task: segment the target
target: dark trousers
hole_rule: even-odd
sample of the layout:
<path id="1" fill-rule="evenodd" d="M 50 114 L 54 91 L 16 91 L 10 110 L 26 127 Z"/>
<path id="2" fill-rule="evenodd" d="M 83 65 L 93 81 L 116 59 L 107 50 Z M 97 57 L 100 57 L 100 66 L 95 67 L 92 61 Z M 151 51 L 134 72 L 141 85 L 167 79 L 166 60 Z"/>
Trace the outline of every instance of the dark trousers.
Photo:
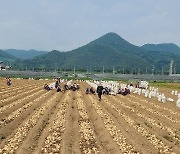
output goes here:
<path id="1" fill-rule="evenodd" d="M 102 93 L 98 93 L 99 100 L 101 100 L 101 97 Z"/>

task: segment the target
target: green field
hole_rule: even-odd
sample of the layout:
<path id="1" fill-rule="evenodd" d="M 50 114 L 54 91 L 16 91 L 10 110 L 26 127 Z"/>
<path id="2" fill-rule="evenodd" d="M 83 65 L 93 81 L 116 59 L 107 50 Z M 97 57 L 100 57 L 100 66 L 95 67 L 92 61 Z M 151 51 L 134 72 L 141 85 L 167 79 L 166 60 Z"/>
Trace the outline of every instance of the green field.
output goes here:
<path id="1" fill-rule="evenodd" d="M 161 87 L 165 88 L 174 89 L 179 89 L 180 91 L 180 83 L 168 83 L 162 82 L 164 83 L 160 83 L 156 82 L 158 83 L 150 83 L 151 86 Z"/>

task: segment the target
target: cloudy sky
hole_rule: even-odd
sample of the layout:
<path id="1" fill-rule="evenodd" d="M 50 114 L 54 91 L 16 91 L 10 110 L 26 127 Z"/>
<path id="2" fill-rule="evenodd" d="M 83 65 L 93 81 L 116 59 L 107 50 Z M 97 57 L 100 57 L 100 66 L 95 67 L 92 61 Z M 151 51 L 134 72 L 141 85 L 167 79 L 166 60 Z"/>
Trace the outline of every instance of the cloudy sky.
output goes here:
<path id="1" fill-rule="evenodd" d="M 0 49 L 9 49 L 7 48 L 23 49 L 27 50 L 32 49 L 50 51 L 55 49 L 61 51 L 68 51 L 84 45 L 97 38 L 109 32 L 114 32 L 116 33 L 131 43 L 137 45 L 142 45 L 146 43 L 174 43 L 180 46 L 180 0 L 0 0 Z"/>

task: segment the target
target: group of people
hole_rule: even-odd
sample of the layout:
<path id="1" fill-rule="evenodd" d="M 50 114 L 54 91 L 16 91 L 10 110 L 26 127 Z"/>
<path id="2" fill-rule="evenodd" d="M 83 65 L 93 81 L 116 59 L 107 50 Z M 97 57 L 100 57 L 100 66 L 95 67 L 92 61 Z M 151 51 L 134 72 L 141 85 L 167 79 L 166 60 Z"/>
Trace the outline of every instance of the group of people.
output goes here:
<path id="1" fill-rule="evenodd" d="M 76 91 L 77 90 L 80 88 L 79 84 L 73 83 L 72 85 L 70 81 L 70 84 L 64 84 L 63 86 L 63 90 L 61 88 L 61 81 L 60 77 L 59 77 L 54 80 L 56 81 L 52 83 L 48 85 L 49 84 L 45 84 L 44 87 L 44 89 L 50 91 L 48 90 L 56 89 L 57 92 L 63 91 L 70 90 Z M 103 84 L 100 84 L 98 85 L 96 91 L 93 87 L 87 88 L 86 87 L 85 93 L 88 94 L 93 94 L 97 93 L 98 95 L 99 101 L 101 100 L 101 96 L 104 94 L 108 95 L 111 94 L 111 89 L 107 87 L 104 88 L 102 85 Z M 121 94 L 125 96 L 125 95 L 130 94 L 130 90 L 126 87 L 122 88 L 121 88 L 118 90 L 118 94 Z M 12 81 L 11 81 L 10 77 L 6 77 L 6 83 L 8 86 L 12 85 Z M 129 86 L 134 86 L 132 85 L 131 85 Z"/>
<path id="2" fill-rule="evenodd" d="M 79 84 L 75 83 L 69 86 L 71 87 L 68 89 L 75 91 L 79 89 L 80 88 Z"/>
<path id="3" fill-rule="evenodd" d="M 85 92 L 87 94 L 95 94 L 95 91 L 93 87 L 89 87 L 91 88 L 87 88 Z"/>
<path id="4" fill-rule="evenodd" d="M 102 97 L 103 91 L 104 89 L 102 85 L 98 85 L 96 91 L 97 95 L 98 93 L 99 102 L 101 99 L 101 95 Z M 85 93 L 88 94 L 95 94 L 95 91 L 93 87 L 89 87 L 91 88 L 86 88 Z"/>
<path id="5" fill-rule="evenodd" d="M 55 83 L 52 83 L 48 85 L 49 84 L 45 84 L 44 87 L 44 89 L 50 91 L 48 90 L 56 89 L 57 92 L 60 92 L 61 90 L 60 86 L 61 80 L 60 78 L 56 78 Z"/>
<path id="6" fill-rule="evenodd" d="M 111 91 L 111 89 L 107 87 L 106 86 L 103 90 L 103 94 L 109 95 Z"/>
<path id="7" fill-rule="evenodd" d="M 125 88 L 119 89 L 118 94 L 122 94 L 124 96 L 128 94 L 130 94 L 130 90 L 126 87 Z"/>
<path id="8" fill-rule="evenodd" d="M 107 87 L 104 88 L 100 83 L 97 87 L 96 92 L 98 94 L 99 102 L 101 99 L 102 95 L 106 95 L 105 94 L 107 95 L 112 94 L 112 95 L 115 93 L 111 92 L 111 89 Z M 116 93 L 118 94 L 122 94 L 124 96 L 128 94 L 130 94 L 130 89 L 129 89 L 126 87 L 122 88 L 119 88 L 118 92 Z M 95 94 L 95 89 L 94 91 L 93 87 L 89 87 L 91 88 L 87 88 L 85 91 L 86 94 Z"/>
<path id="9" fill-rule="evenodd" d="M 70 84 L 66 83 L 65 82 L 63 86 L 61 90 L 61 79 L 60 78 L 56 78 L 55 80 L 56 81 L 52 83 L 48 85 L 49 84 L 45 84 L 44 87 L 45 90 L 49 90 L 56 89 L 57 92 L 63 91 L 64 93 L 66 90 L 70 90 L 75 91 L 79 89 L 80 88 L 79 84 L 75 83 L 71 84 L 70 82 Z"/>

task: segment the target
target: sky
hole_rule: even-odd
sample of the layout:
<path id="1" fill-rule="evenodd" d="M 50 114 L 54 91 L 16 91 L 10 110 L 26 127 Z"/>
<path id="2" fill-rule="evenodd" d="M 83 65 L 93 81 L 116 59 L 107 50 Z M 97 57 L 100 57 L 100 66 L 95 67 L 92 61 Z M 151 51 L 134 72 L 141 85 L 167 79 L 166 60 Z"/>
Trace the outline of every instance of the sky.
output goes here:
<path id="1" fill-rule="evenodd" d="M 58 50 L 61 51 L 69 51 L 84 45 L 102 36 L 109 32 L 114 32 L 132 44 L 140 46 L 147 43 L 174 43 L 180 46 L 180 0 L 0 0 L 0 49 L 22 49 L 27 50 L 34 49 L 44 51 Z"/>

